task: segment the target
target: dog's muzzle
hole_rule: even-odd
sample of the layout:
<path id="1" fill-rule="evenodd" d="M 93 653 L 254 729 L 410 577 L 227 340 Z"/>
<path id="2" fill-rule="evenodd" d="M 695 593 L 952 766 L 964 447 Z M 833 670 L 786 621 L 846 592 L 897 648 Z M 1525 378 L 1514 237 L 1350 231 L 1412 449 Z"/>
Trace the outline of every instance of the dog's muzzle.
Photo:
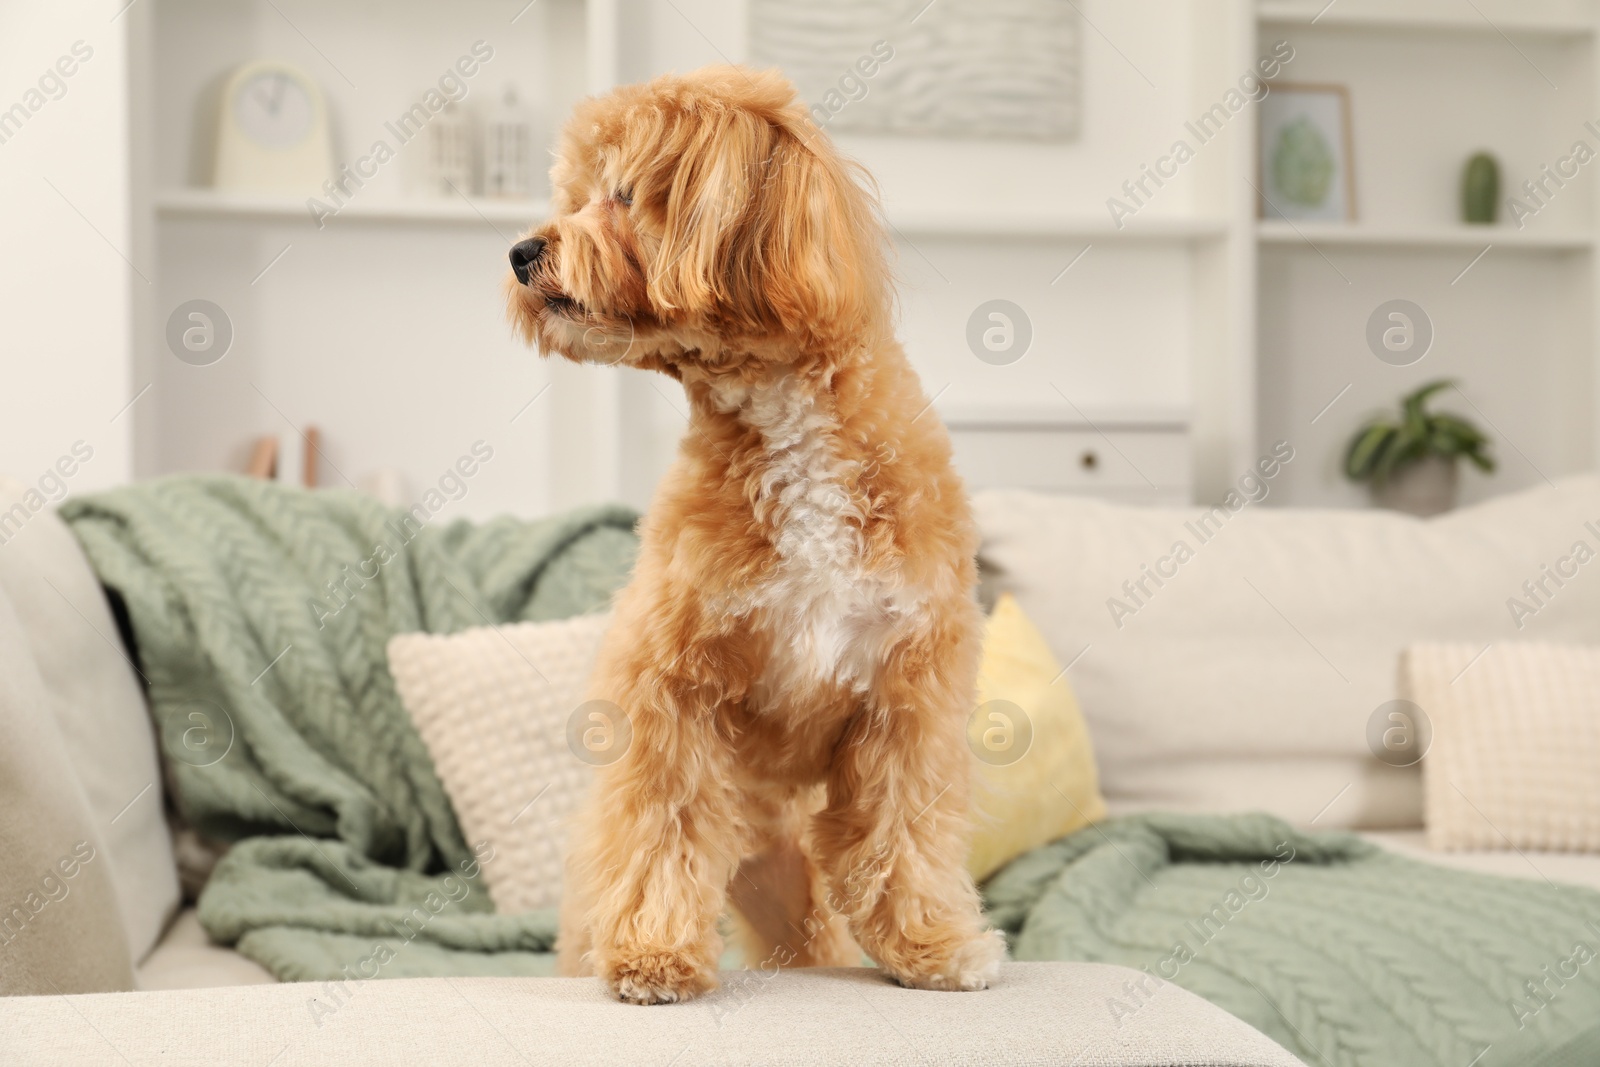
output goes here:
<path id="1" fill-rule="evenodd" d="M 516 243 L 510 250 L 509 258 L 512 269 L 519 283 L 525 285 L 529 283 L 531 269 L 535 266 L 547 247 L 547 243 L 543 238 L 532 237 Z"/>

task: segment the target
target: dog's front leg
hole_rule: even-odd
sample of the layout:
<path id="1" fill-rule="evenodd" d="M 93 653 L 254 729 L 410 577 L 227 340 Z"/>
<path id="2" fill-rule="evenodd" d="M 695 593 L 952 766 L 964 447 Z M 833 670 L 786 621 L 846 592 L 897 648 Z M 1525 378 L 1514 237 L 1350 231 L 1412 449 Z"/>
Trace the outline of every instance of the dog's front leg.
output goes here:
<path id="1" fill-rule="evenodd" d="M 714 727 L 714 708 L 705 705 L 697 687 L 682 677 L 663 676 L 648 663 L 625 655 L 610 669 L 603 663 L 594 691 L 615 693 L 631 724 L 632 738 L 623 757 L 600 771 L 569 864 L 568 907 L 578 910 L 564 917 L 562 953 L 570 973 L 572 957 L 582 955 L 582 969 L 598 974 L 621 1000 L 644 1004 L 682 1001 L 714 988 L 722 945 L 716 929 L 728 882 L 742 847 L 728 749 Z"/>
<path id="2" fill-rule="evenodd" d="M 965 868 L 969 829 L 967 809 L 970 754 L 964 742 L 971 686 L 950 666 L 966 659 L 959 648 L 942 647 L 932 637 L 915 638 L 892 653 L 837 748 L 828 781 L 828 805 L 817 817 L 815 839 L 833 883 L 833 906 L 846 916 L 852 934 L 869 956 L 904 985 L 923 989 L 970 990 L 985 988 L 996 975 L 1005 945 L 999 932 L 985 928 L 975 887 Z"/>

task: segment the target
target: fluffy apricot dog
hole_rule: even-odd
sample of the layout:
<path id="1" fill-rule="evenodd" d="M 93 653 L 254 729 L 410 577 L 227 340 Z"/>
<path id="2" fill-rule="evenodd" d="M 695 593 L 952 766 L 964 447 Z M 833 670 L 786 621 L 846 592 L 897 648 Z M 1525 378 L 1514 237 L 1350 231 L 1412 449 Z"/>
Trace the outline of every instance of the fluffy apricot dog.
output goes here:
<path id="1" fill-rule="evenodd" d="M 559 950 L 563 974 L 597 973 L 623 1001 L 678 1002 L 715 987 L 722 944 L 717 924 L 731 895 L 749 955 L 766 966 L 859 965 L 862 949 L 903 985 L 940 990 L 982 989 L 996 974 L 1004 941 L 985 925 L 964 861 L 969 829 L 966 724 L 973 703 L 982 616 L 974 600 L 976 534 L 947 438 L 893 332 L 884 232 L 863 171 L 839 156 L 778 73 L 717 66 L 584 101 L 566 126 L 553 169 L 552 217 L 513 248 L 507 294 L 514 326 L 547 355 L 656 370 L 682 382 L 691 410 L 689 432 L 642 525 L 639 559 L 602 650 L 590 691 L 624 709 L 633 734 L 624 756 L 600 771 L 569 860 Z"/>

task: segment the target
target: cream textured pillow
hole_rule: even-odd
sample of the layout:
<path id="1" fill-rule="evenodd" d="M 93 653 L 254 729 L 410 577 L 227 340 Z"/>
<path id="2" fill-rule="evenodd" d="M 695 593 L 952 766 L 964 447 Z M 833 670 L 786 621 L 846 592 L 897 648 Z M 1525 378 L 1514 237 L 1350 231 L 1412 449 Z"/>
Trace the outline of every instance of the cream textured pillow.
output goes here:
<path id="1" fill-rule="evenodd" d="M 1507 641 L 1489 647 L 1467 644 L 1420 644 L 1408 649 L 1402 661 L 1402 690 L 1426 715 L 1432 726 L 1432 746 L 1423 761 L 1427 834 L 1430 847 L 1437 850 L 1511 849 L 1600 852 L 1600 647 Z"/>
<path id="2" fill-rule="evenodd" d="M 451 635 L 405 634 L 392 638 L 387 647 L 388 661 L 401 698 L 426 745 L 468 842 L 488 841 L 494 847 L 495 861 L 484 866 L 484 877 L 497 912 L 516 913 L 559 904 L 567 826 L 587 787 L 593 770 L 568 746 L 569 722 L 580 706 L 610 615 L 604 613 L 557 621 L 474 628 Z"/>

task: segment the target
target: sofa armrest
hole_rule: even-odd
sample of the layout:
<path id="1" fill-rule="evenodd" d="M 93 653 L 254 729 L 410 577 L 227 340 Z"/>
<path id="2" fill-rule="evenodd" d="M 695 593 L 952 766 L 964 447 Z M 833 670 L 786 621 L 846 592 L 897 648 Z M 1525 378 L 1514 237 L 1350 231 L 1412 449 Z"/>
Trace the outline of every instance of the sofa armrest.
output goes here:
<path id="1" fill-rule="evenodd" d="M 1159 987 L 1134 1014 L 1113 1018 L 1107 1000 L 1128 997 L 1124 984 L 1145 977 L 1130 969 L 1098 964 L 1010 963 L 991 989 L 973 994 L 903 990 L 872 968 L 725 972 L 721 990 L 691 1003 L 644 1008 L 615 1002 L 594 979 L 520 978 L 400 979 L 0 1000 L 0 1030 L 17 1061 L 40 1065 L 114 1061 L 113 1047 L 126 1061 L 202 1067 L 238 1063 L 371 1065 L 470 1061 L 483 1067 L 523 1067 L 530 1063 L 646 1063 L 690 1067 L 760 1064 L 1027 1064 L 1087 1067 L 1296 1067 L 1300 1062 L 1250 1026 L 1173 984 Z"/>

